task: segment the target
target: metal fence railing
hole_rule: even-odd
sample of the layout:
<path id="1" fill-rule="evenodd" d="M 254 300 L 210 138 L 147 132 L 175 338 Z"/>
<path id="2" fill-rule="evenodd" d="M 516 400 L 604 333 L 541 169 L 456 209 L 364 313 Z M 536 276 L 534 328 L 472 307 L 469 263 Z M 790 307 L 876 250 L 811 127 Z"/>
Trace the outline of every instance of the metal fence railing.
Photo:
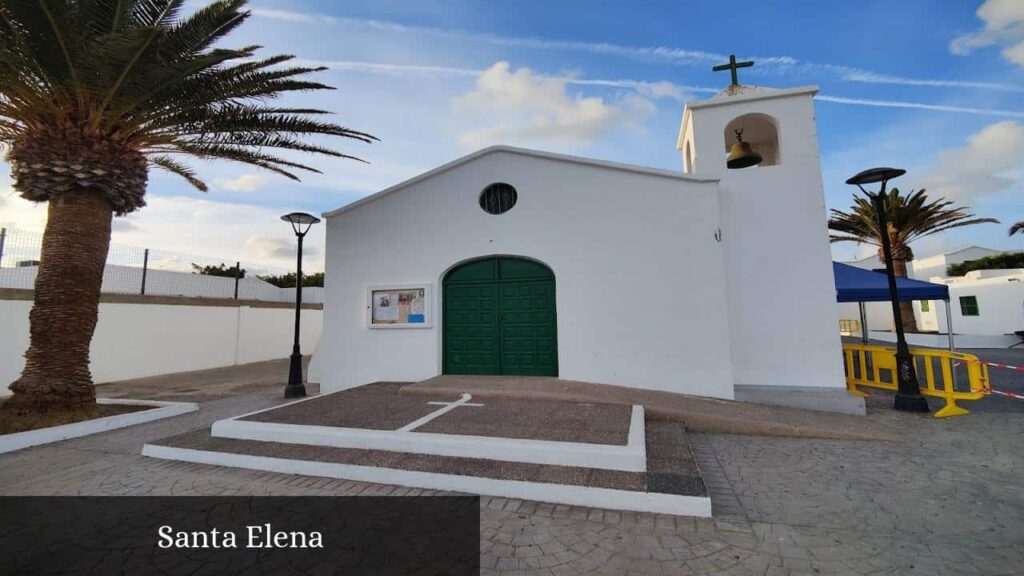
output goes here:
<path id="1" fill-rule="evenodd" d="M 295 298 L 294 288 L 281 288 L 265 280 L 268 276 L 282 276 L 294 271 L 282 268 L 270 267 L 231 259 L 197 256 L 162 250 L 111 244 L 106 262 L 101 292 L 108 293 L 272 301 L 290 302 Z M 40 259 L 42 235 L 31 232 L 0 228 L 0 288 L 33 289 Z M 307 303 L 322 303 L 322 288 L 303 288 L 303 301 Z"/>
<path id="2" fill-rule="evenodd" d="M 935 413 L 935 417 L 945 417 L 969 414 L 967 410 L 955 403 L 959 401 L 980 399 L 991 393 L 991 388 L 987 365 L 973 355 L 937 349 L 921 348 L 911 348 L 921 394 L 941 398 L 946 405 Z M 867 396 L 859 387 L 870 387 L 893 391 L 897 389 L 895 348 L 880 346 L 856 344 L 843 344 L 845 369 L 848 391 L 854 395 Z M 962 372 L 959 378 L 957 372 Z"/>

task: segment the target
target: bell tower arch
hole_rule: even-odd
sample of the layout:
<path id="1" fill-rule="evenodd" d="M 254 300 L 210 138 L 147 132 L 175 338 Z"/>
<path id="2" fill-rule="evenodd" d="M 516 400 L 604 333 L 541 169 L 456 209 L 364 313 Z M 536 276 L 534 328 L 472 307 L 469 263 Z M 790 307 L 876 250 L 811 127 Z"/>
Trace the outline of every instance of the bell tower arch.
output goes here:
<path id="1" fill-rule="evenodd" d="M 762 167 L 779 165 L 781 161 L 779 127 L 778 120 L 767 114 L 754 112 L 740 115 L 726 124 L 724 131 L 724 145 L 727 156 L 725 160 L 728 169 L 729 158 L 735 153 L 745 151 L 742 146 L 737 151 L 737 145 L 748 144 L 745 149 L 753 153 L 753 158 L 760 158 L 756 166 Z"/>

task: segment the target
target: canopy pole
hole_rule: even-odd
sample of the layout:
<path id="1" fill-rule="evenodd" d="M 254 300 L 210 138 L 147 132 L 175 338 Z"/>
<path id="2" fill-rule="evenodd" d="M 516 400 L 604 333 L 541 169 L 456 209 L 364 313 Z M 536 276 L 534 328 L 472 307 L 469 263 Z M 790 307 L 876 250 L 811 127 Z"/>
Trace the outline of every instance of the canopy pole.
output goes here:
<path id="1" fill-rule="evenodd" d="M 869 341 L 869 333 L 867 321 L 866 308 L 865 303 L 862 301 L 858 302 L 859 308 L 860 318 L 862 337 L 862 344 L 867 345 Z"/>
<path id="2" fill-rule="evenodd" d="M 954 336 L 952 322 L 951 306 L 950 301 L 948 298 L 944 301 L 946 316 L 947 323 L 948 341 L 948 347 L 949 351 L 954 351 Z"/>
<path id="3" fill-rule="evenodd" d="M 946 314 L 948 339 L 948 348 L 950 352 L 954 352 L 954 336 L 952 324 L 952 318 L 950 301 L 948 297 L 944 302 Z M 951 372 L 952 382 L 952 386 L 955 391 L 957 382 L 957 372 L 955 368 Z"/>

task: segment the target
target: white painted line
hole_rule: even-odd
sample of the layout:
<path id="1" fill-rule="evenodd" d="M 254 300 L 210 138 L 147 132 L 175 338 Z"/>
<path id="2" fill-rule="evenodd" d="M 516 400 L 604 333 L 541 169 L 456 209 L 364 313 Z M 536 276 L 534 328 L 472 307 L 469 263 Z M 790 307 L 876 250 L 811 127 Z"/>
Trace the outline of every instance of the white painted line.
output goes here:
<path id="1" fill-rule="evenodd" d="M 646 455 L 643 441 L 636 445 L 614 445 L 433 433 L 347 428 L 227 419 L 214 422 L 210 434 L 215 437 L 254 441 L 411 453 L 455 457 L 477 458 L 503 461 L 630 471 L 646 471 Z M 643 408 L 638 406 L 634 408 L 634 416 L 639 410 L 639 423 L 632 422 L 630 427 L 638 427 L 639 438 L 643 438 Z"/>
<path id="2" fill-rule="evenodd" d="M 97 398 L 97 403 L 107 405 L 129 405 L 152 406 L 156 408 L 62 425 L 0 436 L 0 453 L 6 453 L 30 447 L 99 433 L 184 414 L 198 410 L 198 405 L 194 403 L 143 400 Z"/>
<path id="3" fill-rule="evenodd" d="M 233 417 L 233 419 L 243 419 L 254 415 L 259 414 L 305 402 L 326 397 L 327 396 L 340 393 L 350 389 L 344 389 L 342 390 L 338 390 L 327 393 L 318 394 L 272 406 L 267 408 L 261 409 Z"/>
<path id="4" fill-rule="evenodd" d="M 711 500 L 706 497 L 665 494 L 583 486 L 497 479 L 336 463 L 288 459 L 219 452 L 145 444 L 141 455 L 155 458 L 265 471 L 396 485 L 427 489 L 531 500 L 552 503 L 620 510 L 704 517 L 711 517 Z"/>
<path id="5" fill-rule="evenodd" d="M 640 454 L 645 464 L 644 470 L 646 470 L 646 445 L 645 422 L 645 413 L 642 405 L 633 405 L 632 407 L 630 427 L 628 435 L 627 446 L 634 451 Z"/>
<path id="6" fill-rule="evenodd" d="M 467 393 L 463 393 L 458 401 L 450 402 L 428 402 L 428 404 L 445 406 L 420 418 L 398 429 L 397 432 L 409 432 L 461 406 L 481 406 L 481 404 L 469 404 L 469 400 L 473 397 Z"/>

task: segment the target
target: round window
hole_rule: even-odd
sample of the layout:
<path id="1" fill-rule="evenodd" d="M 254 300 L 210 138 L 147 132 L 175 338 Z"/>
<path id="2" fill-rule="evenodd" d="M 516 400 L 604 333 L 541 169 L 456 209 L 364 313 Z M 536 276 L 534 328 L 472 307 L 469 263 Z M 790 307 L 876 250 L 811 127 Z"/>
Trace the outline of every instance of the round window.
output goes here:
<path id="1" fill-rule="evenodd" d="M 516 204 L 518 195 L 514 187 L 505 183 L 494 183 L 487 186 L 481 193 L 479 199 L 480 207 L 485 211 L 493 215 L 501 214 L 508 211 Z"/>

